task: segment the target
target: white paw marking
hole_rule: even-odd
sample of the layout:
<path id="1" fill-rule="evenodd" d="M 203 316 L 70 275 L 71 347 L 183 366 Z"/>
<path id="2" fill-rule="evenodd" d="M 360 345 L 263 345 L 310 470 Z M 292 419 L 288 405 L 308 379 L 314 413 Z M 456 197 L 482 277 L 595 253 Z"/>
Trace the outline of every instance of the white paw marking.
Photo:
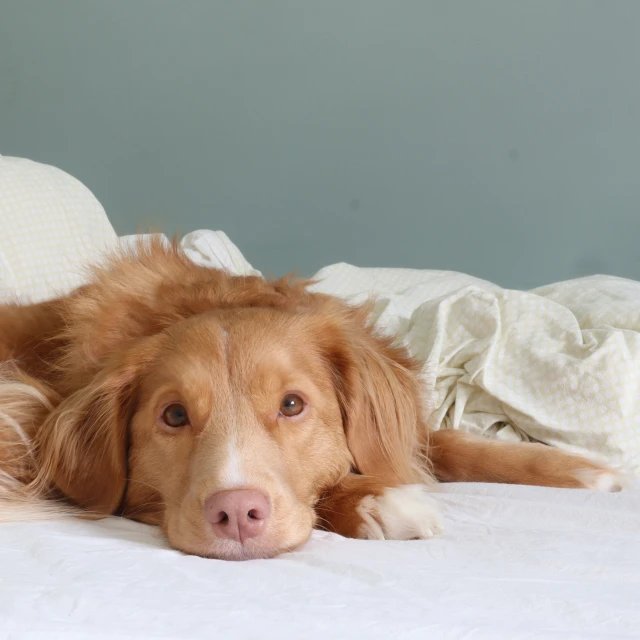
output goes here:
<path id="1" fill-rule="evenodd" d="M 422 485 L 404 485 L 396 488 L 388 488 L 379 496 L 368 495 L 360 501 L 357 511 L 364 521 L 359 532 L 361 538 L 370 539 L 404 540 L 429 538 L 443 531 L 442 521 L 436 505 L 427 493 L 427 488 Z"/>
<path id="2" fill-rule="evenodd" d="M 619 492 L 629 484 L 629 478 L 622 472 L 612 469 L 579 469 L 574 472 L 575 477 L 583 484 L 585 488 L 592 490 L 607 492 Z"/>

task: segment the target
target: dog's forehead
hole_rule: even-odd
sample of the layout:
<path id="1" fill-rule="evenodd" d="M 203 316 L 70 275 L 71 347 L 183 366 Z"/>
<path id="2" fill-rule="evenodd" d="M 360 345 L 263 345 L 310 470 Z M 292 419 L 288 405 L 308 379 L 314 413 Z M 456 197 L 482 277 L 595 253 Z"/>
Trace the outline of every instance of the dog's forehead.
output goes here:
<path id="1" fill-rule="evenodd" d="M 309 329 L 303 321 L 287 314 L 265 309 L 242 309 L 204 314 L 184 321 L 172 329 L 169 350 L 172 357 L 188 363 L 198 364 L 207 368 L 222 366 L 232 375 L 243 375 L 264 367 L 286 369 L 309 366 L 317 362 L 317 354 L 311 343 Z"/>
<path id="2" fill-rule="evenodd" d="M 214 363 L 221 363 L 225 360 L 227 348 L 228 334 L 222 325 L 214 319 L 203 316 L 189 318 L 178 323 L 168 329 L 164 346 L 164 351 L 161 355 L 163 361 L 182 361 L 187 360 L 194 363 L 200 361 Z"/>
<path id="3" fill-rule="evenodd" d="M 218 314 L 212 313 L 189 319 L 167 330 L 163 348 L 159 351 L 152 367 L 144 377 L 144 393 L 151 397 L 176 394 L 189 403 L 190 410 L 205 420 L 214 406 L 217 411 L 236 412 L 242 404 L 241 396 L 253 406 L 272 404 L 273 396 L 290 389 L 302 390 L 312 393 L 329 392 L 332 387 L 332 378 L 322 357 L 306 339 L 297 322 L 279 321 L 277 314 L 248 313 L 232 314 Z"/>

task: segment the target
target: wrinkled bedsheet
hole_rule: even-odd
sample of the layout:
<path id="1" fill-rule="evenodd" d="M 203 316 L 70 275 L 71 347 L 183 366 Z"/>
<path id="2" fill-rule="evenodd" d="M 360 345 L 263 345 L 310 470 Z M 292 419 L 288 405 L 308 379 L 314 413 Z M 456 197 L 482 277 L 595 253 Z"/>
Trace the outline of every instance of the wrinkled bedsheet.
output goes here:
<path id="1" fill-rule="evenodd" d="M 441 486 L 438 499 L 445 513 L 445 533 L 431 540 L 403 542 L 357 541 L 318 531 L 304 548 L 276 559 L 236 563 L 189 557 L 169 549 L 155 528 L 115 518 L 98 522 L 65 521 L 0 525 L 0 640 L 79 640 L 208 639 L 373 639 L 437 640 L 441 638 L 482 640 L 638 638 L 640 627 L 640 490 L 634 489 L 616 494 L 500 485 L 459 484 Z"/>
<path id="2" fill-rule="evenodd" d="M 640 476 L 640 282 L 608 276 L 594 276 L 550 285 L 528 292 L 508 290 L 463 274 L 438 271 L 394 269 L 363 269 L 340 263 L 321 270 L 315 277 L 317 290 L 341 296 L 354 303 L 374 296 L 378 301 L 375 321 L 381 329 L 398 336 L 422 363 L 431 429 L 452 428 L 508 440 L 534 440 L 603 460 Z"/>

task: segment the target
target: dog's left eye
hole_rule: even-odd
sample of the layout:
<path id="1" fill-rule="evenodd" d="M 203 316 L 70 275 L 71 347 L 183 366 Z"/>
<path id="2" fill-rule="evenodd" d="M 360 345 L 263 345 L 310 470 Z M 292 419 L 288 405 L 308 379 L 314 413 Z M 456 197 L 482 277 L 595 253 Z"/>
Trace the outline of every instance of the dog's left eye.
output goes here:
<path id="1" fill-rule="evenodd" d="M 300 414 L 304 408 L 304 401 L 299 395 L 291 393 L 293 394 L 287 394 L 282 400 L 280 406 L 280 414 L 286 417 L 294 417 Z"/>
<path id="2" fill-rule="evenodd" d="M 189 418 L 185 407 L 180 404 L 176 403 L 167 406 L 163 412 L 162 417 L 163 420 L 166 425 L 173 428 L 179 428 L 189 424 Z"/>

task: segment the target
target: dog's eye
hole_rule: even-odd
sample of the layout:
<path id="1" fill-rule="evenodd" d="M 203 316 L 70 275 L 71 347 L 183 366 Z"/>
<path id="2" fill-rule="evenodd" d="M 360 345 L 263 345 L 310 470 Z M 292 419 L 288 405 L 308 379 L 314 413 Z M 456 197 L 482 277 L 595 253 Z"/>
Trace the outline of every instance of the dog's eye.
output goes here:
<path id="1" fill-rule="evenodd" d="M 162 419 L 166 425 L 173 428 L 177 428 L 185 426 L 189 424 L 189 418 L 185 408 L 182 404 L 175 403 L 166 407 L 162 415 Z"/>
<path id="2" fill-rule="evenodd" d="M 294 417 L 300 414 L 304 408 L 304 401 L 299 395 L 291 393 L 293 394 L 288 394 L 282 399 L 280 407 L 280 413 L 286 417 Z"/>

